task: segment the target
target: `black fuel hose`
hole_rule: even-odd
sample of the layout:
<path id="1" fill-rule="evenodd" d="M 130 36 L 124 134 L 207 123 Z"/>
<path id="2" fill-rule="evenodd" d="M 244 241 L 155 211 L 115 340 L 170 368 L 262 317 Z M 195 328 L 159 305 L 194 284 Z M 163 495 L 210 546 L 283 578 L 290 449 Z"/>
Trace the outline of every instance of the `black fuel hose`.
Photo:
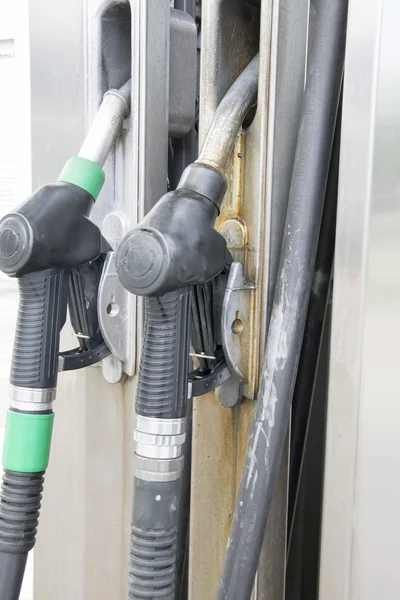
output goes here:
<path id="1" fill-rule="evenodd" d="M 219 586 L 216 596 L 217 600 L 248 600 L 251 595 L 285 438 L 302 342 L 316 254 L 343 73 L 347 7 L 347 0 L 320 0 L 317 10 L 313 41 L 311 50 L 295 157 L 277 280 L 254 419 Z"/>
<path id="2" fill-rule="evenodd" d="M 338 113 L 325 199 L 313 279 L 301 352 L 292 404 L 290 437 L 289 484 L 288 513 L 288 556 L 290 551 L 292 531 L 296 509 L 309 424 L 313 404 L 314 388 L 318 367 L 320 350 L 325 320 L 326 309 L 329 301 L 335 244 L 335 227 L 336 221 L 340 147 L 341 117 Z"/>
<path id="3" fill-rule="evenodd" d="M 185 422 L 188 394 L 189 344 L 189 313 L 191 288 L 185 288 L 157 297 L 146 298 L 146 318 L 136 400 L 136 422 L 134 436 L 136 440 L 129 573 L 129 598 L 137 600 L 152 598 L 173 600 L 175 596 L 180 492 L 182 469 L 182 449 L 185 439 Z"/>

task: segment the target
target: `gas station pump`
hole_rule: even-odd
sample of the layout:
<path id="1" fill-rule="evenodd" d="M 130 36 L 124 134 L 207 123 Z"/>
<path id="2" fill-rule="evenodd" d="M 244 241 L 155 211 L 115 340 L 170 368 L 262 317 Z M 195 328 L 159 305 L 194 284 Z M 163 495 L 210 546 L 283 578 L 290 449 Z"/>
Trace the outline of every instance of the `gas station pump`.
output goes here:
<path id="1" fill-rule="evenodd" d="M 130 541 L 127 597 L 134 599 L 216 598 L 220 600 L 249 600 L 263 563 L 262 547 L 283 458 L 296 377 L 315 378 L 316 365 L 308 366 L 307 357 L 321 341 L 322 322 L 312 344 L 303 342 L 317 311 L 324 313 L 329 294 L 334 240 L 325 241 L 336 199 L 340 103 L 344 65 L 347 0 L 320 0 L 316 8 L 303 93 L 301 72 L 297 74 L 300 103 L 285 98 L 293 125 L 281 148 L 285 177 L 273 179 L 287 186 L 286 200 L 272 229 L 265 228 L 269 206 L 263 201 L 268 144 L 276 144 L 261 119 L 268 76 L 266 58 L 274 42 L 262 28 L 266 3 L 235 1 L 235 8 L 221 8 L 219 28 L 224 31 L 224 9 L 246 40 L 220 58 L 237 66 L 228 73 L 202 65 L 203 73 L 220 78 L 213 97 L 201 97 L 199 102 L 214 104 L 211 119 L 203 105 L 199 115 L 197 47 L 208 44 L 210 5 L 202 20 L 194 2 L 178 3 L 181 9 L 170 8 L 169 2 L 88 3 L 93 44 L 89 46 L 87 77 L 97 82 L 89 94 L 92 103 L 111 81 L 126 79 L 106 92 L 77 157 L 69 158 L 56 182 L 39 188 L 30 198 L 0 221 L 0 270 L 18 279 L 20 299 L 10 379 L 10 403 L 3 454 L 4 473 L 0 502 L 0 599 L 18 600 L 28 553 L 35 544 L 45 474 L 49 459 L 58 373 L 103 363 L 103 375 L 110 384 L 129 386 L 128 378 L 135 378 L 136 393 L 128 396 L 134 413 L 131 529 L 122 533 Z M 212 528 L 196 507 L 196 479 L 201 459 L 199 433 L 192 435 L 192 423 L 199 425 L 202 403 L 216 413 L 216 430 L 228 419 L 240 450 L 226 491 L 210 499 L 216 505 L 236 498 L 230 514 L 224 514 L 226 550 L 224 560 L 218 557 L 219 580 L 195 585 L 196 521 L 203 519 L 204 532 Z M 80 347 L 60 353 L 60 334 L 68 315 Z M 233 448 L 218 436 L 214 446 L 208 442 L 208 462 Z M 315 300 L 316 271 L 323 262 L 327 280 Z M 161 98 L 148 92 L 149 81 L 169 96 Z M 141 338 L 140 358 L 135 360 L 136 324 Z M 150 33 L 162 38 L 164 45 L 148 44 Z M 257 159 L 262 178 L 250 173 Z M 307 421 L 311 407 L 306 402 L 301 419 Z M 134 190 L 141 205 L 133 216 Z M 266 277 L 267 262 L 276 279 Z M 215 473 L 219 485 L 225 473 Z"/>

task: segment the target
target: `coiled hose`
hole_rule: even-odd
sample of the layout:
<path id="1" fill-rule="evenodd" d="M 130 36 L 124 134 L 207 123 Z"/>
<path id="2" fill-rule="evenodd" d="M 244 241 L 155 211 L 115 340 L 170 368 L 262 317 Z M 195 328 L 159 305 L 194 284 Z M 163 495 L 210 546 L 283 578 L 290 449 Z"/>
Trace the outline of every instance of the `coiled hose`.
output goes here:
<path id="1" fill-rule="evenodd" d="M 347 0 L 319 0 L 314 35 L 307 71 L 307 78 L 297 143 L 279 268 L 254 419 L 241 481 L 216 600 L 247 600 L 251 596 L 274 487 L 284 444 L 302 341 L 313 274 L 339 100 L 343 71 L 347 8 Z"/>

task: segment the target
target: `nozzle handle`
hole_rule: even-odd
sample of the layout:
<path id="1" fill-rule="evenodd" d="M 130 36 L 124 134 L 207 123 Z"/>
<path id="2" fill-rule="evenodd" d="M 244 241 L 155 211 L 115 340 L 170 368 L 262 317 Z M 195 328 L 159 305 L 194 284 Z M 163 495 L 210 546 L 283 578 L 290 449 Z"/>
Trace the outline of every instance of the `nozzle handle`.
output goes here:
<path id="1" fill-rule="evenodd" d="M 44 474 L 48 464 L 54 413 L 52 408 L 57 380 L 60 333 L 66 319 L 68 291 L 68 269 L 48 269 L 25 275 L 19 279 L 19 305 L 10 377 L 11 387 L 10 397 L 11 405 L 8 413 L 3 450 L 3 463 L 4 471 L 0 499 L 0 597 L 4 600 L 16 600 L 19 596 L 25 568 L 27 554 L 35 544 L 43 486 Z"/>
<path id="2" fill-rule="evenodd" d="M 18 279 L 19 289 L 19 305 L 10 375 L 10 382 L 12 386 L 34 389 L 42 389 L 55 388 L 57 381 L 60 332 L 65 323 L 68 297 L 68 271 L 64 269 L 47 269 L 47 270 L 30 273 Z"/>

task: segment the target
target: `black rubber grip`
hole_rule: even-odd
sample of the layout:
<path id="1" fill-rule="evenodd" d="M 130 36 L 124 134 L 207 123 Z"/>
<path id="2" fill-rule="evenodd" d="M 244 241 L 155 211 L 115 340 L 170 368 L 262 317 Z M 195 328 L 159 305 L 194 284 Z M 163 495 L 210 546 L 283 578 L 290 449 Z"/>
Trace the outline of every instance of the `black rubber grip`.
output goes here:
<path id="1" fill-rule="evenodd" d="M 179 489 L 180 484 L 179 480 L 168 482 L 148 482 L 134 478 L 134 493 L 133 514 L 131 530 L 130 564 L 129 569 L 129 600 L 146 600 L 151 599 L 174 600 L 175 596 L 176 562 Z"/>
<path id="2" fill-rule="evenodd" d="M 146 317 L 136 400 L 136 413 L 143 416 L 165 418 L 180 418 L 186 415 L 186 409 L 188 389 L 189 343 L 189 307 L 191 291 L 188 287 L 175 292 L 170 292 L 161 297 L 150 297 L 146 299 Z"/>
<path id="3" fill-rule="evenodd" d="M 66 320 L 66 316 L 68 293 L 68 270 L 50 269 L 28 274 L 18 279 L 19 287 L 19 306 L 15 336 L 10 378 L 11 384 L 15 386 L 34 388 L 52 388 L 56 386 L 58 370 L 58 360 L 60 332 Z"/>
<path id="4" fill-rule="evenodd" d="M 5 470 L 3 476 L 0 505 L 0 565 L 2 560 L 3 553 L 12 554 L 26 554 L 34 547 L 36 535 L 44 481 L 44 472 L 38 473 L 22 473 Z"/>

